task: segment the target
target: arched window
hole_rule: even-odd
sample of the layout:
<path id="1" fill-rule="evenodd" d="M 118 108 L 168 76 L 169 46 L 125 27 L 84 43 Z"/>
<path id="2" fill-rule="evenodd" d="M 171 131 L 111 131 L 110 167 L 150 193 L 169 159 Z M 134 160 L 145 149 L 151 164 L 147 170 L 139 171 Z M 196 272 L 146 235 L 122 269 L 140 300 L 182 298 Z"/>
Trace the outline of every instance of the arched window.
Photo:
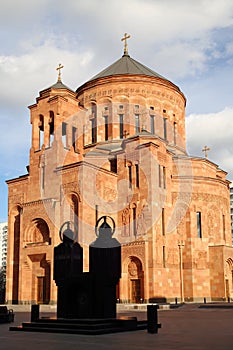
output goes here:
<path id="1" fill-rule="evenodd" d="M 50 243 L 49 230 L 49 228 L 47 224 L 44 220 L 40 218 L 37 218 L 32 221 L 32 225 L 30 226 L 26 240 L 28 244 L 43 243 Z"/>
<path id="2" fill-rule="evenodd" d="M 51 146 L 54 139 L 54 114 L 51 110 L 50 112 L 49 125 L 49 146 Z"/>
<path id="3" fill-rule="evenodd" d="M 92 143 L 96 143 L 97 141 L 97 108 L 96 104 L 92 103 L 91 110 L 91 139 Z"/>
<path id="4" fill-rule="evenodd" d="M 44 119 L 43 115 L 40 115 L 39 120 L 39 144 L 40 150 L 41 148 L 44 143 Z"/>
<path id="5" fill-rule="evenodd" d="M 79 206 L 79 201 L 76 195 L 74 194 L 72 194 L 71 197 L 71 215 L 70 219 L 74 224 L 74 234 L 76 238 L 78 235 L 78 228 L 79 230 L 78 224 Z"/>
<path id="6" fill-rule="evenodd" d="M 155 132 L 155 119 L 154 108 L 152 105 L 150 108 L 150 130 L 151 134 L 154 134 Z"/>

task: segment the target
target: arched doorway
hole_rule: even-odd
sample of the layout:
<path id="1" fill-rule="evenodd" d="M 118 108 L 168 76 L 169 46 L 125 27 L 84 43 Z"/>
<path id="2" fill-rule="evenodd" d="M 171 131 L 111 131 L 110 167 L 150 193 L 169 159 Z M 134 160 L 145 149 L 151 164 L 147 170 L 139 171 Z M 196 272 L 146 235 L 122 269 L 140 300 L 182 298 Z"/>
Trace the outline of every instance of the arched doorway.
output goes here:
<path id="1" fill-rule="evenodd" d="M 28 252 L 29 252 L 24 263 L 23 268 L 24 269 L 23 274 L 27 277 L 28 283 L 27 290 L 30 288 L 31 290 L 30 295 L 30 299 L 34 302 L 41 304 L 48 304 L 50 300 L 51 271 L 51 266 L 50 261 L 48 258 L 48 250 L 47 248 L 50 243 L 50 233 L 48 225 L 44 219 L 40 218 L 35 218 L 30 225 L 25 237 L 25 245 L 29 248 Z M 24 289 L 23 294 L 25 300 L 28 292 Z M 31 289 L 30 287 L 31 282 Z"/>
<path id="2" fill-rule="evenodd" d="M 129 299 L 131 303 L 138 303 L 142 300 L 144 299 L 144 275 L 141 262 L 140 259 L 134 256 L 129 257 L 128 268 L 128 291 Z"/>

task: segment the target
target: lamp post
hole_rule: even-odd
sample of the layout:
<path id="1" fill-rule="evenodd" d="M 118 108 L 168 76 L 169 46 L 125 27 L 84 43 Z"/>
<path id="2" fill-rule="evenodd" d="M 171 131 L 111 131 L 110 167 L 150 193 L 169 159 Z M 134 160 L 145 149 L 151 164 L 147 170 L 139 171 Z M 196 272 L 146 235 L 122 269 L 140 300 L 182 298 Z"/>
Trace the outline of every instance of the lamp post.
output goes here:
<path id="1" fill-rule="evenodd" d="M 183 259 L 182 250 L 184 246 L 184 242 L 181 240 L 178 241 L 179 253 L 179 259 L 180 265 L 179 263 L 180 270 L 179 268 L 180 272 L 180 293 L 181 303 L 184 303 L 184 288 L 183 271 Z"/>

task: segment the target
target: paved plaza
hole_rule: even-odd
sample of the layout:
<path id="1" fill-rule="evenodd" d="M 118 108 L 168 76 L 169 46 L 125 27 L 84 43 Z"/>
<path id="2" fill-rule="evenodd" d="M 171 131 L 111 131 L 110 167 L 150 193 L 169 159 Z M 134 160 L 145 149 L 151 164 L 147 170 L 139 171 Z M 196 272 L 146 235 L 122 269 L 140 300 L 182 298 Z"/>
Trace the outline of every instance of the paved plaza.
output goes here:
<path id="1" fill-rule="evenodd" d="M 44 333 L 37 333 L 15 332 L 9 331 L 9 324 L 0 324 L 0 349 L 3 350 L 38 350 L 65 349 L 69 350 L 78 349 L 82 350 L 91 349 L 100 350 L 114 349 L 121 350 L 125 349 L 130 350 L 144 349 L 167 350 L 173 349 L 188 350 L 233 350 L 233 307 L 225 308 L 217 308 L 201 309 L 195 304 L 190 304 L 171 310 L 159 310 L 159 320 L 162 324 L 162 328 L 158 332 L 158 334 L 148 334 L 146 330 L 139 331 L 93 336 Z M 24 321 L 30 321 L 30 312 L 21 310 L 16 312 L 14 325 L 19 325 Z M 140 319 L 145 319 L 147 314 L 143 311 L 131 311 L 121 312 L 128 315 L 136 316 Z M 48 316 L 48 312 L 43 312 L 40 316 Z"/>

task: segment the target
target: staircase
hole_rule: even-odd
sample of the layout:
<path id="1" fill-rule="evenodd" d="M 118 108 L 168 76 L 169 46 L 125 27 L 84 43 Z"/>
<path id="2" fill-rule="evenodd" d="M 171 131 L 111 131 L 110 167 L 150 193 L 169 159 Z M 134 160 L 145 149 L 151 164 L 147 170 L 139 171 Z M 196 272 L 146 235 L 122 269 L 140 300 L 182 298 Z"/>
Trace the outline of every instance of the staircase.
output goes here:
<path id="1" fill-rule="evenodd" d="M 138 321 L 136 317 L 121 316 L 121 317 L 114 319 L 67 319 L 45 318 L 41 318 L 34 322 L 25 322 L 20 326 L 13 326 L 8 329 L 11 331 L 38 332 L 57 333 L 76 334 L 91 335 L 95 335 L 113 333 L 131 331 L 135 331 L 140 330 L 147 329 L 147 321 Z"/>

